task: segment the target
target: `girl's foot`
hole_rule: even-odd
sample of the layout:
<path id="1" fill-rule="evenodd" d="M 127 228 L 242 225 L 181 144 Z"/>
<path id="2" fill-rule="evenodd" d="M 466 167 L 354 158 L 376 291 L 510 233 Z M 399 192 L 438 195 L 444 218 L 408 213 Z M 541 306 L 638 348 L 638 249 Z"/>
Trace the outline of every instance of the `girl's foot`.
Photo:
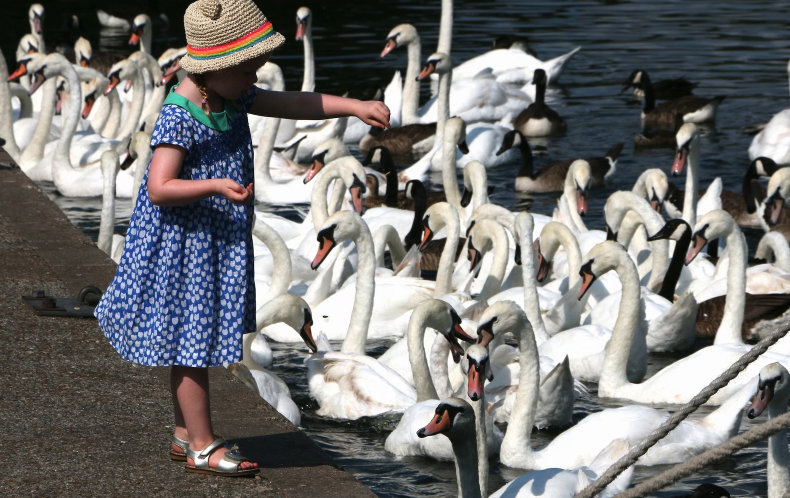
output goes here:
<path id="1" fill-rule="evenodd" d="M 222 447 L 224 448 L 219 448 L 212 453 L 209 458 L 209 465 L 211 468 L 215 468 L 229 450 L 228 448 Z M 238 466 L 238 470 L 250 470 L 258 468 L 258 464 L 253 462 L 246 461 L 240 463 Z M 209 445 L 204 445 L 199 448 L 190 445 L 190 449 L 200 451 Z M 187 460 L 187 465 L 192 467 L 195 465 L 193 459 L 188 457 Z"/>

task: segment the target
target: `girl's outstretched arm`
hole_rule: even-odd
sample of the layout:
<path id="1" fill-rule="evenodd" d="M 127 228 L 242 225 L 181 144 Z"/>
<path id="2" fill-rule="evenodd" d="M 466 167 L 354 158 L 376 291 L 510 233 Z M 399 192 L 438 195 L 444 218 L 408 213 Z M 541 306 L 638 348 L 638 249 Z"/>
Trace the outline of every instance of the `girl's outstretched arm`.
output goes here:
<path id="1" fill-rule="evenodd" d="M 248 112 L 252 114 L 290 119 L 323 119 L 348 116 L 355 116 L 369 125 L 384 128 L 389 128 L 390 111 L 386 105 L 378 101 L 365 101 L 309 92 L 280 92 L 257 89 L 257 97 Z"/>
<path id="2" fill-rule="evenodd" d="M 236 204 L 248 204 L 253 199 L 253 188 L 252 184 L 245 187 L 231 179 L 185 180 L 178 178 L 182 163 L 186 155 L 186 150 L 179 146 L 168 144 L 161 144 L 155 148 L 150 167 L 147 187 L 150 200 L 156 206 L 178 206 L 193 203 L 212 196 L 221 195 Z"/>

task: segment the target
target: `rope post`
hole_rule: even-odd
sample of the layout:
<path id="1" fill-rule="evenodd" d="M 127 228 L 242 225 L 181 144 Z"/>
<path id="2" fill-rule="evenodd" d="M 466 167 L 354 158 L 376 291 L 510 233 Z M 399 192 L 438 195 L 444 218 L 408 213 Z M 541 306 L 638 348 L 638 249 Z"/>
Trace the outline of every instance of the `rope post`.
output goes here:
<path id="1" fill-rule="evenodd" d="M 575 498 L 591 498 L 597 495 L 607 487 L 616 477 L 642 457 L 647 451 L 676 427 L 700 406 L 707 402 L 718 390 L 725 386 L 743 370 L 790 331 L 789 325 L 785 319 L 782 324 L 775 327 L 772 333 L 757 344 L 710 384 L 670 417 L 647 437 L 631 449 L 628 453 L 606 470 L 602 476 L 577 494 Z"/>

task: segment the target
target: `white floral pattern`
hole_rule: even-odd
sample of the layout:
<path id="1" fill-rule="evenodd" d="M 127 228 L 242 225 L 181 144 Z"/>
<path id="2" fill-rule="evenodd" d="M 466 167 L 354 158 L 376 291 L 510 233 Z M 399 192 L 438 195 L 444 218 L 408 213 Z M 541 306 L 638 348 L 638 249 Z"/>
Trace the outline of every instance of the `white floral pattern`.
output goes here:
<path id="1" fill-rule="evenodd" d="M 159 207 L 152 204 L 148 195 L 146 171 L 127 233 L 123 255 L 113 280 L 95 310 L 101 328 L 112 345 L 125 360 L 149 366 L 180 365 L 194 367 L 225 365 L 241 361 L 242 333 L 255 331 L 255 293 L 252 234 L 252 206 L 234 205 L 222 196 L 214 196 L 186 206 Z M 225 132 L 217 131 L 197 121 L 183 108 L 173 105 L 163 106 L 151 138 L 151 148 L 164 143 L 182 146 L 187 152 L 179 177 L 188 180 L 231 178 L 245 186 L 253 181 L 253 153 L 246 111 L 255 96 L 254 87 L 238 102 L 240 106 Z"/>

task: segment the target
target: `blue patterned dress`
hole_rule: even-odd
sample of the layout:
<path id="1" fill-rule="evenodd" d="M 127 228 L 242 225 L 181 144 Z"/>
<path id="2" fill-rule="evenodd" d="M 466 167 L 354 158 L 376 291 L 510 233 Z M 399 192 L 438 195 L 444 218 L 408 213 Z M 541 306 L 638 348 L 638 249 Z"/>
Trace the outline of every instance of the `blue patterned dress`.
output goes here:
<path id="1" fill-rule="evenodd" d="M 253 207 L 232 204 L 222 196 L 215 196 L 185 206 L 159 207 L 152 204 L 147 191 L 148 170 L 146 171 L 127 233 L 123 255 L 114 278 L 95 310 L 101 328 L 112 345 L 125 360 L 148 366 L 180 365 L 194 367 L 225 365 L 241 361 L 242 334 L 256 331 L 252 233 Z M 234 105 L 226 100 L 224 113 L 213 113 L 210 120 L 200 108 L 179 95 L 171 92 L 164 104 L 152 135 L 150 145 L 173 144 L 188 150 L 178 178 L 189 180 L 230 178 L 245 186 L 253 181 L 253 153 L 246 111 L 254 99 L 255 87 Z"/>

